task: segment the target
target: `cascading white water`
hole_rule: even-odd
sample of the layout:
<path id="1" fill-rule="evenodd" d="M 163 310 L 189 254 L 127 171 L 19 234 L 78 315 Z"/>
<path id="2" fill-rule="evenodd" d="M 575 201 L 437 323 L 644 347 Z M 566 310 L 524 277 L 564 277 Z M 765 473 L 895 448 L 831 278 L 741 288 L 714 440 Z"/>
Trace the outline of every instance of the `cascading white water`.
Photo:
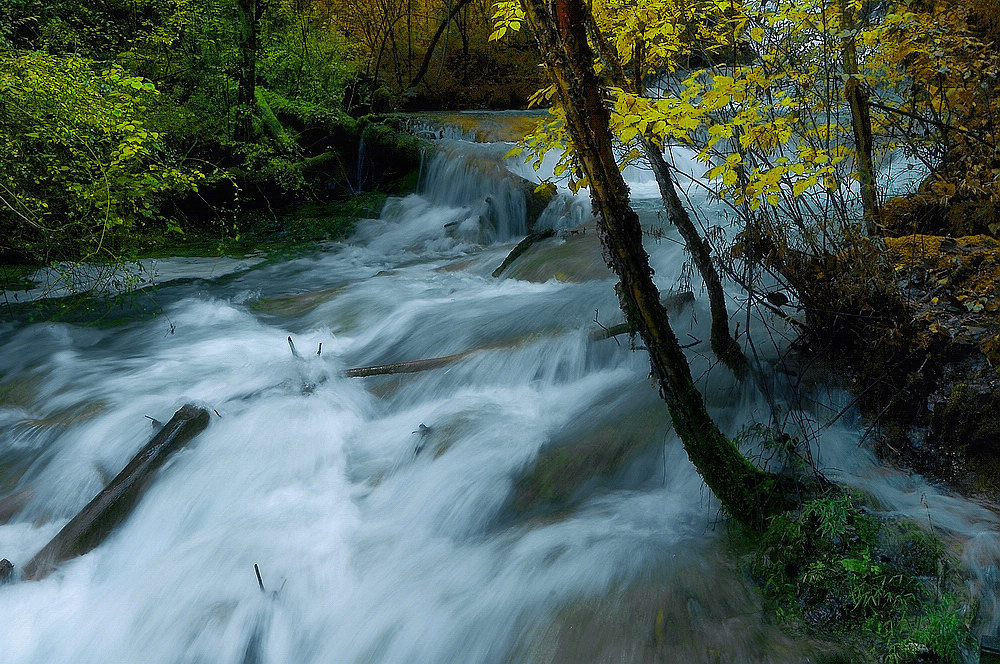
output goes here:
<path id="1" fill-rule="evenodd" d="M 717 508 L 670 430 L 665 410 L 649 383 L 647 357 L 613 341 L 590 341 L 595 316 L 606 325 L 620 320 L 611 280 L 530 282 L 489 277 L 510 247 L 495 245 L 524 231 L 511 181 L 482 164 L 498 164 L 507 146 L 470 146 L 430 165 L 424 193 L 389 202 L 381 219 L 363 223 L 354 239 L 307 257 L 263 267 L 226 282 L 188 282 L 159 289 L 162 316 L 112 329 L 56 324 L 4 324 L 0 332 L 0 495 L 31 496 L 0 530 L 0 554 L 21 567 L 153 435 L 146 415 L 164 420 L 184 402 L 197 402 L 218 412 L 209 427 L 165 466 L 132 515 L 97 550 L 64 564 L 46 580 L 0 586 L 0 662 L 7 663 L 453 663 L 547 662 L 546 636 L 571 607 L 648 586 L 666 590 L 718 547 Z M 814 454 L 829 476 L 870 492 L 890 510 L 917 518 L 968 544 L 965 557 L 985 584 L 992 583 L 1000 548 L 992 512 L 876 462 L 857 442 L 861 424 L 842 419 L 814 437 Z M 559 511 L 518 511 L 511 494 L 541 450 L 599 437 L 635 439 L 631 456 L 611 475 L 590 480 Z M 695 346 L 689 356 L 713 415 L 729 433 L 770 417 L 766 402 L 749 384 L 738 384 Z M 348 367 L 447 355 L 483 347 L 449 368 L 400 376 L 354 379 L 340 375 Z M 728 636 L 722 661 L 756 661 L 768 620 L 755 612 L 740 617 L 747 633 Z M 649 247 L 659 286 L 666 290 L 682 279 L 684 253 L 671 233 Z M 774 380 L 783 411 L 821 424 L 848 401 L 836 391 L 818 389 L 808 410 L 786 399 Z M 697 303 L 672 317 L 679 336 L 707 339 L 708 311 L 696 283 Z M 695 621 L 725 584 L 709 582 L 684 603 Z M 760 324 L 752 329 L 765 366 L 781 353 Z M 656 223 L 656 203 L 638 201 L 645 223 Z M 668 637 L 682 643 L 704 637 L 667 627 Z M 632 637 L 639 662 L 648 624 Z M 253 564 L 259 564 L 268 593 L 258 591 Z M 503 204 L 484 222 L 486 198 Z M 284 340 L 292 335 L 303 358 L 292 357 Z M 768 661 L 800 661 L 793 649 Z M 704 647 L 691 661 L 718 661 Z M 997 615 L 987 587 L 985 609 Z"/>

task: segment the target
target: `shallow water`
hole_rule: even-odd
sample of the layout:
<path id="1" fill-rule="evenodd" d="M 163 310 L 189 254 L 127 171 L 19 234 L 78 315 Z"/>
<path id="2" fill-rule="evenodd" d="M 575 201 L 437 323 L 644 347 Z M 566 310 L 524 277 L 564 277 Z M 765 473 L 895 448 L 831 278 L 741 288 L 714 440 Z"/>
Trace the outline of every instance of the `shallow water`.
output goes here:
<path id="1" fill-rule="evenodd" d="M 164 420 L 188 401 L 215 410 L 210 427 L 168 462 L 131 516 L 104 544 L 44 580 L 0 586 L 0 612 L 5 622 L 0 663 L 212 662 L 470 663 L 573 661 L 572 617 L 589 606 L 668 607 L 685 615 L 666 627 L 662 639 L 692 661 L 803 661 L 788 638 L 769 626 L 720 551 L 718 506 L 690 465 L 648 378 L 648 358 L 622 341 L 590 341 L 592 329 L 621 321 L 610 279 L 531 282 L 489 277 L 525 229 L 518 195 L 498 164 L 509 146 L 448 142 L 444 157 L 426 165 L 423 193 L 388 202 L 381 219 L 362 223 L 356 237 L 302 258 L 265 266 L 225 281 L 190 281 L 158 289 L 159 317 L 109 329 L 63 324 L 1 324 L 0 333 L 0 498 L 17 491 L 26 501 L 0 529 L 0 554 L 22 567 L 154 433 L 146 416 Z M 805 401 L 791 398 L 779 371 L 769 380 L 782 418 L 809 430 L 817 462 L 830 476 L 871 493 L 890 511 L 923 521 L 965 545 L 965 558 L 982 582 L 987 630 L 997 626 L 993 586 L 1000 549 L 994 513 L 878 463 L 858 442 L 864 426 L 851 414 L 823 428 L 850 398 L 818 384 Z M 601 437 L 630 443 L 629 456 L 610 473 L 591 478 L 559 506 L 515 507 L 519 479 L 543 450 Z M 730 434 L 773 416 L 765 398 L 712 363 L 703 342 L 687 351 L 712 413 Z M 674 314 L 673 323 L 683 342 L 707 338 L 707 302 L 674 234 L 648 246 L 661 290 L 694 288 L 697 303 Z M 640 643 L 653 618 L 644 613 L 634 620 L 585 621 L 591 640 L 622 643 L 605 661 L 646 661 Z M 450 367 L 400 377 L 344 378 L 345 368 L 449 355 L 481 348 Z M 782 322 L 751 318 L 761 368 L 780 367 Z M 563 192 L 542 222 L 563 228 L 587 221 L 586 202 Z M 637 196 L 656 194 L 647 173 L 629 172 Z M 657 201 L 640 199 L 635 203 L 647 225 L 657 224 Z M 702 647 L 708 633 L 722 634 L 723 654 Z M 259 563 L 267 593 L 258 590 L 253 564 Z M 730 618 L 754 638 L 734 638 Z M 302 357 L 289 353 L 291 335 Z"/>

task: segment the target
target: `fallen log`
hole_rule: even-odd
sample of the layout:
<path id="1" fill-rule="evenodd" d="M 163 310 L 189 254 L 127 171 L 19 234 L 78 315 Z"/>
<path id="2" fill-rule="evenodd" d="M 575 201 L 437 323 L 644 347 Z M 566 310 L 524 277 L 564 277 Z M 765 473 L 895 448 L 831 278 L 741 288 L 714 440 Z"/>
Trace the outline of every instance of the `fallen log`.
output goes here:
<path id="1" fill-rule="evenodd" d="M 667 295 L 661 298 L 661 303 L 668 312 L 679 309 L 685 305 L 693 303 L 695 299 L 692 291 L 684 291 Z M 590 338 L 593 340 L 603 340 L 624 334 L 636 332 L 636 329 L 627 322 L 625 322 L 609 327 L 605 327 L 591 332 Z"/>
<path id="2" fill-rule="evenodd" d="M 529 234 L 514 247 L 498 268 L 492 273 L 492 277 L 497 278 L 502 274 L 504 270 L 536 242 L 548 238 L 552 237 L 556 234 L 554 229 L 549 228 L 537 231 Z"/>
<path id="3" fill-rule="evenodd" d="M 208 425 L 210 416 L 207 410 L 188 404 L 179 409 L 169 421 L 139 453 L 135 455 L 128 465 L 44 547 L 31 560 L 24 568 L 23 579 L 34 580 L 45 578 L 60 562 L 86 553 L 98 546 L 130 513 L 152 481 L 155 471 L 162 466 L 171 454 L 185 445 Z"/>

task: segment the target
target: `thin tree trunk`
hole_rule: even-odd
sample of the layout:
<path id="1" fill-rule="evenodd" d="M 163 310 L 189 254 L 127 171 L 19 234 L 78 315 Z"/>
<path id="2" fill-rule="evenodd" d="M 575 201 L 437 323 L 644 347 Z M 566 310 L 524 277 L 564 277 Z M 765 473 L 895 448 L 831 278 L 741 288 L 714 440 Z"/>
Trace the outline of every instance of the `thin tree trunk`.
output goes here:
<path id="1" fill-rule="evenodd" d="M 613 155 L 608 113 L 593 66 L 593 56 L 585 34 L 589 14 L 581 0 L 522 0 L 527 20 L 547 62 L 549 75 L 566 116 L 567 130 L 575 148 L 575 156 L 587 178 L 606 260 L 620 280 L 616 290 L 627 321 L 635 325 L 650 355 L 652 371 L 672 417 L 674 428 L 699 473 L 727 510 L 741 521 L 755 523 L 773 506 L 775 478 L 752 465 L 720 431 L 705 409 L 704 401 L 693 382 L 687 362 L 662 305 L 643 244 L 639 218 L 629 204 L 629 193 Z"/>
<path id="2" fill-rule="evenodd" d="M 426 51 L 420 67 L 417 72 L 411 80 L 408 87 L 410 89 L 416 88 L 417 86 L 427 74 L 437 43 L 455 16 L 462 8 L 468 4 L 471 0 L 457 0 L 444 20 L 439 26 L 432 38 Z"/>
<path id="3" fill-rule="evenodd" d="M 845 94 L 851 113 L 856 156 L 856 165 L 859 178 L 866 230 L 870 236 L 876 236 L 879 232 L 880 223 L 873 162 L 873 142 L 868 95 L 858 78 L 859 68 L 856 41 L 854 33 L 855 19 L 849 0 L 839 0 L 841 15 L 841 29 L 844 34 L 842 41 L 842 56 L 844 73 L 846 77 Z"/>
<path id="4" fill-rule="evenodd" d="M 646 136 L 641 136 L 642 149 L 654 174 L 668 218 L 679 231 L 695 266 L 703 278 L 708 294 L 712 320 L 710 336 L 710 345 L 715 355 L 739 377 L 745 376 L 749 368 L 747 360 L 740 346 L 731 335 L 725 294 L 719 274 L 712 260 L 709 245 L 696 228 L 677 194 L 669 166 L 658 146 Z M 630 81 L 616 54 L 593 19 L 592 15 L 588 15 L 588 25 L 591 36 L 597 46 L 599 53 L 615 80 L 616 85 L 625 89 L 631 89 L 639 96 L 643 95 L 641 62 L 642 58 L 642 42 L 636 42 L 634 59 L 636 67 L 634 75 Z"/>
<path id="5" fill-rule="evenodd" d="M 748 362 L 740 346 L 730 333 L 729 318 L 725 295 L 720 276 L 713 263 L 707 241 L 701 236 L 684 207 L 676 191 L 669 167 L 657 146 L 650 140 L 643 136 L 644 151 L 654 173 L 668 217 L 680 233 L 696 267 L 704 280 L 709 300 L 711 315 L 710 345 L 715 355 L 738 376 L 746 375 L 748 368 Z"/>
<path id="6" fill-rule="evenodd" d="M 258 45 L 258 0 L 237 0 L 239 14 L 239 51 L 238 84 L 235 130 L 235 140 L 247 142 L 253 138 L 253 122 L 256 106 L 256 64 Z"/>

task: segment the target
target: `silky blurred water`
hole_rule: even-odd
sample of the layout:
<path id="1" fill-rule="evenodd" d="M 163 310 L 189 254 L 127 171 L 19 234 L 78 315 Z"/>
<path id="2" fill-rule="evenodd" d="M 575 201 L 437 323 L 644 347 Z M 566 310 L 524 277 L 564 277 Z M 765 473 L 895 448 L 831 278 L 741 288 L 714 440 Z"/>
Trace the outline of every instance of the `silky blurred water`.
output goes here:
<path id="1" fill-rule="evenodd" d="M 20 567 L 115 475 L 154 433 L 147 416 L 165 421 L 185 402 L 215 410 L 210 427 L 170 460 L 130 517 L 98 549 L 64 564 L 46 580 L 0 586 L 1 663 L 485 663 L 551 660 L 539 642 L 567 608 L 633 591 L 651 577 L 681 578 L 725 538 L 717 505 L 687 460 L 650 381 L 648 359 L 623 341 L 591 341 L 592 329 L 621 321 L 611 280 L 529 282 L 489 276 L 526 229 L 523 199 L 507 169 L 534 176 L 518 164 L 501 162 L 508 145 L 444 141 L 439 155 L 427 164 L 422 193 L 389 201 L 380 219 L 360 223 L 356 237 L 302 257 L 248 271 L 235 279 L 167 284 L 155 293 L 161 315 L 112 329 L 56 323 L 4 323 L 0 329 L 0 384 L 15 387 L 0 394 L 0 496 L 28 497 L 0 530 L 0 554 Z M 850 398 L 819 384 L 808 400 L 791 399 L 779 371 L 783 322 L 752 317 L 753 344 L 783 419 L 810 430 L 816 462 L 829 476 L 871 493 L 890 511 L 921 520 L 965 544 L 966 559 L 983 582 L 985 613 L 995 615 L 992 588 L 1000 546 L 993 512 L 878 463 L 858 442 L 863 426 L 850 414 L 823 428 Z M 632 454 L 614 474 L 588 482 L 563 509 L 522 513 L 512 507 L 512 491 L 543 448 L 597 435 L 637 437 Z M 688 350 L 693 372 L 718 423 L 732 435 L 773 413 L 751 380 L 741 384 L 713 362 L 703 342 Z M 672 230 L 648 245 L 661 290 L 694 288 L 696 303 L 672 315 L 681 342 L 707 338 L 707 301 Z M 378 378 L 344 378 L 345 368 L 449 355 L 481 348 L 456 364 L 429 372 Z M 589 221 L 588 204 L 563 190 L 541 221 L 559 229 Z M 627 172 L 645 224 L 659 225 L 655 185 L 647 172 Z M 749 647 L 735 639 L 720 661 L 756 661 Z M 704 606 L 726 587 L 709 582 L 689 591 Z M 258 591 L 253 564 L 258 562 L 268 593 Z M 739 619 L 764 626 L 767 617 L 753 614 Z M 668 640 L 693 638 L 668 626 Z M 302 357 L 293 357 L 285 341 L 291 335 Z"/>

